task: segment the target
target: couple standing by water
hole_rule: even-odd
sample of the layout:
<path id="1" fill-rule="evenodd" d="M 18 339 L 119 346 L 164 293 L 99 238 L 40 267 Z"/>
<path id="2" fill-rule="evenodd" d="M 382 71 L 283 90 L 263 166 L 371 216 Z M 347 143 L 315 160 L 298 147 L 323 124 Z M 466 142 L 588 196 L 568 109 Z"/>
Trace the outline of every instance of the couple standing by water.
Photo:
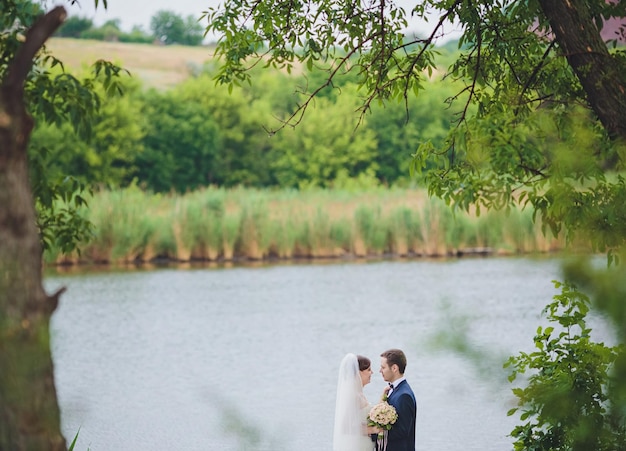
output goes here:
<path id="1" fill-rule="evenodd" d="M 363 387 L 369 383 L 373 374 L 370 358 L 349 353 L 344 357 L 340 365 L 337 390 L 333 443 L 333 451 L 415 451 L 415 435 L 417 408 L 414 394 L 404 375 L 407 363 L 405 353 L 398 349 L 390 349 L 381 354 L 380 374 L 389 385 L 383 392 L 380 402 L 373 405 L 369 402 L 363 392 Z"/>

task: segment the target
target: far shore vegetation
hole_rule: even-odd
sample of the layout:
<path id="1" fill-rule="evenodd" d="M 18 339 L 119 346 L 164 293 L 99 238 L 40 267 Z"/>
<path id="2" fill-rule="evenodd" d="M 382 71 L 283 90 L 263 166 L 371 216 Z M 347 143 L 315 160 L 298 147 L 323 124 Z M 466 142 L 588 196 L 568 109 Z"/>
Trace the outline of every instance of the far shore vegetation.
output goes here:
<path id="1" fill-rule="evenodd" d="M 437 198 L 429 198 L 423 189 L 399 188 L 374 188 L 355 191 L 326 189 L 294 190 L 275 190 L 206 188 L 184 194 L 152 194 L 133 186 L 125 189 L 98 192 L 89 201 L 89 208 L 83 212 L 94 225 L 93 238 L 81 246 L 82 252 L 66 255 L 53 248 L 44 255 L 47 265 L 150 263 L 162 261 L 175 262 L 263 261 L 297 259 L 396 257 L 409 258 L 473 255 L 507 255 L 556 252 L 564 249 L 564 242 L 542 232 L 540 224 L 534 222 L 530 210 L 491 211 L 477 216 L 453 209 Z"/>
<path id="2" fill-rule="evenodd" d="M 276 115 L 283 117 L 291 111 L 303 86 L 324 74 L 321 68 L 307 75 L 269 69 L 258 74 L 262 82 L 233 89 L 215 83 L 216 68 L 211 48 L 55 38 L 49 46 L 73 70 L 80 72 L 99 55 L 117 62 L 130 71 L 131 77 L 122 77 L 125 97 L 106 97 L 102 115 L 87 138 L 74 134 L 68 125 L 37 127 L 30 145 L 49 154 L 49 174 L 73 174 L 84 185 L 110 187 L 96 190 L 79 213 L 92 225 L 91 235 L 80 241 L 79 251 L 66 253 L 52 241 L 44 254 L 45 265 L 118 264 L 164 262 L 225 262 L 312 259 L 418 258 L 470 255 L 512 255 L 557 252 L 565 248 L 564 238 L 554 238 L 533 215 L 533 209 L 468 213 L 427 194 L 423 180 L 409 177 L 410 157 L 420 142 L 441 143 L 456 114 L 444 102 L 460 89 L 453 81 L 434 73 L 431 85 L 421 96 L 421 104 L 393 104 L 373 108 L 372 113 L 359 119 L 354 76 L 348 76 L 340 90 L 326 89 L 307 114 L 307 121 L 294 130 L 284 129 L 274 136 L 267 131 Z M 455 51 L 453 44 L 438 51 L 442 66 L 447 66 Z"/>

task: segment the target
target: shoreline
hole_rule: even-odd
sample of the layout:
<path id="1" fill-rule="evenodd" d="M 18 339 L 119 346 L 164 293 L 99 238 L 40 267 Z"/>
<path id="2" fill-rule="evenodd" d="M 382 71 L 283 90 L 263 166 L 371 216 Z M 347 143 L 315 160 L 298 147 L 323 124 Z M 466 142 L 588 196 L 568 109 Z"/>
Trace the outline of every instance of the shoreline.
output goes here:
<path id="1" fill-rule="evenodd" d="M 273 256 L 262 258 L 236 257 L 229 259 L 222 258 L 212 259 L 203 258 L 181 259 L 166 257 L 154 258 L 150 260 L 114 261 L 103 260 L 99 261 L 67 261 L 44 264 L 44 270 L 59 273 L 81 272 L 85 270 L 101 270 L 134 269 L 189 268 L 221 268 L 293 265 L 304 264 L 365 263 L 380 261 L 438 261 L 460 259 L 498 258 L 517 257 L 549 257 L 561 254 L 562 250 L 537 251 L 529 252 L 511 252 L 489 248 L 467 248 L 440 254 L 420 254 L 416 253 L 398 254 L 391 253 L 362 255 L 346 254 L 339 256 L 309 256 L 283 257 Z"/>

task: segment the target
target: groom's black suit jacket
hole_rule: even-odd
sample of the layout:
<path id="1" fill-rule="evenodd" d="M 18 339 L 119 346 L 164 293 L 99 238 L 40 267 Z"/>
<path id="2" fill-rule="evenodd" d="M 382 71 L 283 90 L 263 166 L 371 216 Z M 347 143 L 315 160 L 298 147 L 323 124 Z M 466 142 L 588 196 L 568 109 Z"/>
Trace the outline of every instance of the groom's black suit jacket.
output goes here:
<path id="1" fill-rule="evenodd" d="M 415 438 L 417 409 L 415 397 L 413 392 L 407 381 L 403 380 L 393 390 L 391 394 L 388 398 L 388 403 L 394 407 L 398 414 L 398 418 L 396 422 L 388 432 L 388 436 L 387 451 L 415 451 Z"/>

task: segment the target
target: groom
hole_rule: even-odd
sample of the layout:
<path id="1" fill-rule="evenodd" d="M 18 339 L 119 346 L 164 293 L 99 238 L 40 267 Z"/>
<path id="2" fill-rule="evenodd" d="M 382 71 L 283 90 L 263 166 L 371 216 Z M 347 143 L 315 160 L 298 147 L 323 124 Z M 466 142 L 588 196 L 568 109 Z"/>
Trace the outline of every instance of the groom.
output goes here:
<path id="1" fill-rule="evenodd" d="M 404 352 L 398 349 L 391 349 L 381 353 L 381 365 L 380 372 L 384 380 L 389 383 L 392 388 L 388 394 L 388 403 L 394 407 L 398 414 L 398 418 L 389 431 L 386 451 L 415 451 L 415 438 L 417 407 L 414 393 L 405 378 L 404 374 L 407 362 Z"/>

